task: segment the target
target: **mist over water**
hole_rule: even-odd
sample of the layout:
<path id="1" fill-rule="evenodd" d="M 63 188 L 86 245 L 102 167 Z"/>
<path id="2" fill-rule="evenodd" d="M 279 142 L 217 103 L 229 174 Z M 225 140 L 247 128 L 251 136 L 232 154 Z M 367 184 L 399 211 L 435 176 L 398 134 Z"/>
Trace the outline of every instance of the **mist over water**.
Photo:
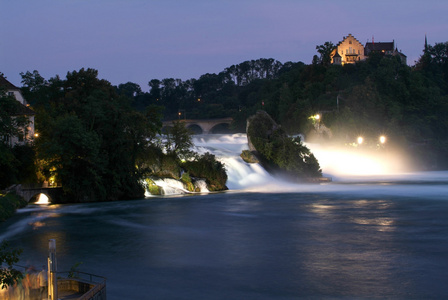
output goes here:
<path id="1" fill-rule="evenodd" d="M 443 199 L 448 193 L 448 172 L 444 171 L 434 172 L 411 172 L 412 168 L 409 164 L 405 153 L 390 150 L 378 151 L 374 150 L 326 147 L 318 144 L 306 144 L 318 160 L 324 175 L 332 178 L 332 182 L 320 184 L 292 183 L 273 177 L 258 164 L 249 164 L 243 161 L 240 155 L 242 151 L 248 149 L 247 138 L 246 134 L 216 134 L 214 135 L 198 135 L 194 136 L 195 151 L 200 153 L 211 152 L 225 164 L 228 175 L 227 187 L 232 191 L 275 193 L 306 192 L 321 193 L 335 192 L 342 193 L 361 194 L 365 196 L 390 195 L 408 197 L 419 197 L 423 195 Z M 418 186 L 412 185 L 419 182 Z"/>
<path id="2" fill-rule="evenodd" d="M 90 203 L 67 205 L 31 205 L 18 211 L 14 217 L 0 225 L 0 240 L 8 239 L 12 246 L 23 248 L 22 264 L 42 265 L 47 259 L 48 239 L 57 239 L 58 270 L 65 271 L 78 262 L 83 262 L 80 271 L 107 277 L 107 296 L 109 300 L 136 299 L 252 299 L 260 300 L 283 299 L 447 299 L 446 282 L 448 239 L 446 232 L 448 225 L 448 172 L 405 172 L 385 160 L 357 153 L 336 153 L 332 150 L 310 145 L 326 175 L 333 178 L 332 182 L 320 184 L 290 183 L 273 177 L 257 164 L 247 164 L 238 155 L 248 147 L 245 133 L 232 135 L 199 135 L 194 137 L 195 148 L 201 153 L 212 152 L 225 164 L 229 175 L 227 192 L 166 197 L 152 197 L 140 200 L 103 203 Z M 346 166 L 351 161 L 367 166 L 373 161 L 372 168 L 350 169 Z"/>

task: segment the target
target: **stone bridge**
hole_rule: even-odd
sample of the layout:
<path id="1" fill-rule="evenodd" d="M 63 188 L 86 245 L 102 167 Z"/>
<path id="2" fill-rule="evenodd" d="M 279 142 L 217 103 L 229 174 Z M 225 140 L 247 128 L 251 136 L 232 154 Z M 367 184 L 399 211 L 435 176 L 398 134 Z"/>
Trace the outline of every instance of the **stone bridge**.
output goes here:
<path id="1" fill-rule="evenodd" d="M 40 194 L 46 195 L 49 199 L 49 203 L 58 203 L 63 194 L 62 186 L 56 187 L 44 187 L 41 185 L 23 185 L 19 184 L 13 186 L 8 189 L 10 191 L 14 191 L 28 202 L 29 202 L 34 198 Z"/>
<path id="2" fill-rule="evenodd" d="M 206 134 L 213 133 L 215 129 L 220 126 L 224 125 L 228 127 L 232 122 L 234 118 L 228 117 L 230 118 L 210 119 L 200 119 L 196 120 L 188 119 L 183 119 L 163 122 L 163 128 L 172 127 L 173 122 L 178 121 L 184 123 L 186 127 L 192 130 L 193 132 L 198 133 Z"/>

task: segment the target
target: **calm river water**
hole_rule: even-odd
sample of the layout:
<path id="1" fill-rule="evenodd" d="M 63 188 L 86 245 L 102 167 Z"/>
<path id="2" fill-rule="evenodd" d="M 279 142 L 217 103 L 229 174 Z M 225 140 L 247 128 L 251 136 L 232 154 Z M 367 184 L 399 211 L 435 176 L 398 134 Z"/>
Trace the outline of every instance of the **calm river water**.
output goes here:
<path id="1" fill-rule="evenodd" d="M 7 239 L 12 246 L 24 249 L 20 264 L 40 266 L 46 263 L 49 239 L 57 239 L 58 271 L 66 271 L 79 262 L 81 271 L 107 277 L 107 300 L 163 299 L 337 299 L 387 298 L 392 299 L 448 299 L 448 171 L 390 175 L 401 158 L 365 156 L 362 151 L 338 151 L 312 148 L 324 171 L 333 175 L 334 182 L 325 184 L 288 184 L 273 178 L 257 165 L 247 165 L 238 157 L 242 150 L 247 149 L 246 135 L 224 135 L 198 136 L 194 140 L 197 152 L 211 151 L 225 163 L 229 175 L 228 192 L 204 195 L 155 197 L 134 201 L 69 205 L 32 205 L 18 211 L 14 217 L 0 225 L 0 240 Z"/>
<path id="2" fill-rule="evenodd" d="M 107 294 L 109 300 L 137 299 L 277 299 L 322 298 L 343 299 L 366 298 L 421 299 L 447 299 L 448 240 L 448 172 L 414 174 L 413 176 L 343 181 L 322 185 L 286 185 L 270 192 L 238 191 L 205 195 L 157 198 L 134 201 L 72 205 L 30 206 L 17 212 L 13 218 L 0 225 L 0 239 L 8 239 L 12 245 L 23 249 L 21 264 L 32 264 L 39 266 L 46 262 L 48 239 L 56 239 L 59 271 L 67 270 L 76 263 L 83 262 L 79 270 L 107 277 Z"/>

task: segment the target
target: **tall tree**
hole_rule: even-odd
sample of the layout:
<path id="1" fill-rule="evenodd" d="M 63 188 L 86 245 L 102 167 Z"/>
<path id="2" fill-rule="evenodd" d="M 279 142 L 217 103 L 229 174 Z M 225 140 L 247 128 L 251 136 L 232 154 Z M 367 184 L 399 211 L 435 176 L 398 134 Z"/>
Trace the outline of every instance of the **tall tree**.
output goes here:
<path id="1" fill-rule="evenodd" d="M 323 45 L 318 45 L 317 44 L 316 49 L 320 56 L 319 59 L 320 64 L 324 65 L 325 66 L 329 66 L 331 63 L 331 54 L 333 50 L 334 50 L 336 46 L 331 42 L 326 41 Z"/>
<path id="2" fill-rule="evenodd" d="M 9 286 L 13 286 L 15 282 L 23 278 L 23 274 L 19 271 L 14 268 L 14 264 L 15 264 L 19 261 L 19 257 L 22 252 L 22 249 L 11 249 L 8 242 L 2 241 L 0 245 L 0 266 L 2 266 L 0 269 L 0 284 L 2 289 L 3 289 Z M 3 267 L 5 264 L 6 268 Z"/>
<path id="3" fill-rule="evenodd" d="M 63 186 L 68 201 L 103 201 L 138 197 L 143 195 L 143 189 L 139 182 L 140 178 L 139 171 L 136 167 L 136 161 L 138 156 L 149 143 L 148 139 L 153 138 L 160 125 L 160 120 L 150 120 L 144 115 L 132 109 L 130 105 L 131 100 L 127 96 L 117 94 L 115 89 L 109 82 L 97 78 L 98 72 L 92 69 L 82 69 L 78 71 L 69 72 L 61 87 L 63 93 L 54 98 L 50 97 L 47 101 L 52 109 L 46 113 L 45 127 L 40 128 L 41 132 L 37 145 L 38 156 L 45 163 L 44 168 L 53 174 Z M 149 114 L 150 118 L 157 114 Z M 58 86 L 60 81 L 55 81 Z"/>

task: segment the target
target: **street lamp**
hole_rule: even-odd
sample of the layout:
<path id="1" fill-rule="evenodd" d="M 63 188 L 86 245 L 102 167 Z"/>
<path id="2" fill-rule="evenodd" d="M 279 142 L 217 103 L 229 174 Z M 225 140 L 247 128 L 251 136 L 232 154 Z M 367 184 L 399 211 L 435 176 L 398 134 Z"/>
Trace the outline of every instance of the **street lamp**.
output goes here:
<path id="1" fill-rule="evenodd" d="M 357 139 L 358 145 L 361 145 L 362 144 L 364 139 L 362 138 L 364 137 L 359 136 Z"/>
<path id="2" fill-rule="evenodd" d="M 383 135 L 379 137 L 379 140 L 381 144 L 384 144 L 386 141 L 386 137 Z"/>

